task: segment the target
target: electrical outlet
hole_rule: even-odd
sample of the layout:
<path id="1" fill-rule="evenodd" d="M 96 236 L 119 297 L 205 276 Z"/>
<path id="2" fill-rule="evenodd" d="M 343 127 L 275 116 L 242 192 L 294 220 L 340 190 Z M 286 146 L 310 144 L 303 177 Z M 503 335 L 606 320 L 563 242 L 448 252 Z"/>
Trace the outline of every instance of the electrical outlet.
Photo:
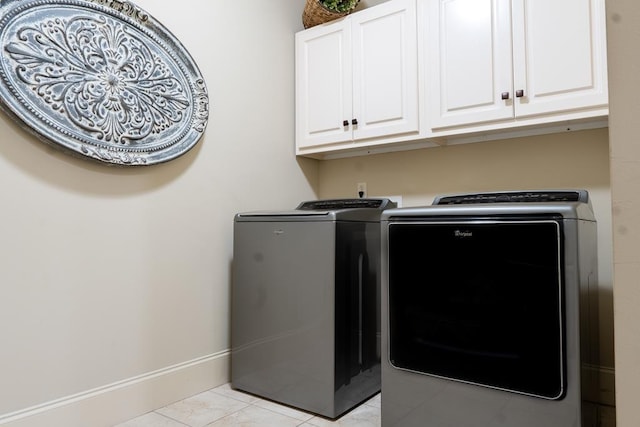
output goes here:
<path id="1" fill-rule="evenodd" d="M 362 198 L 366 198 L 367 196 L 367 186 L 366 182 L 360 182 L 362 183 L 357 183 L 357 191 L 358 197 Z"/>

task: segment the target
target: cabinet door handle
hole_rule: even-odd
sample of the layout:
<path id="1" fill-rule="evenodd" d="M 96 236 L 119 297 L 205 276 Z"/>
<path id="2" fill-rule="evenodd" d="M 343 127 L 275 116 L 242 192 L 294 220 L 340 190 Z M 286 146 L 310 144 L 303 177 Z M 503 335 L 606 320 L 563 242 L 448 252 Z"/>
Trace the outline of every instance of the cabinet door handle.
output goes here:
<path id="1" fill-rule="evenodd" d="M 502 92 L 501 97 L 502 100 L 508 100 L 510 97 L 510 93 L 508 92 Z"/>
<path id="2" fill-rule="evenodd" d="M 350 126 L 349 125 L 349 124 L 348 120 L 344 120 L 343 122 L 343 126 L 346 127 Z"/>
<path id="3" fill-rule="evenodd" d="M 358 120 L 356 119 L 352 119 L 352 125 L 358 125 Z"/>
<path id="4" fill-rule="evenodd" d="M 524 90 L 521 89 L 516 91 L 516 97 L 521 98 L 519 97 L 524 97 Z"/>

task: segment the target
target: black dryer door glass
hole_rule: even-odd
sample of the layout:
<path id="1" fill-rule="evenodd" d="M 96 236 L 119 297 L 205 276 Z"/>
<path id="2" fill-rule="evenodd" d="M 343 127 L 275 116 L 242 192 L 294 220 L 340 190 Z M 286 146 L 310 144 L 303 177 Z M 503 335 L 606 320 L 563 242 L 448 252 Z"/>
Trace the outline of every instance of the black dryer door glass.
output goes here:
<path id="1" fill-rule="evenodd" d="M 564 380 L 562 260 L 561 220 L 502 221 L 391 223 L 389 227 L 389 356 L 392 365 L 398 368 L 550 399 L 561 399 L 564 394 Z"/>

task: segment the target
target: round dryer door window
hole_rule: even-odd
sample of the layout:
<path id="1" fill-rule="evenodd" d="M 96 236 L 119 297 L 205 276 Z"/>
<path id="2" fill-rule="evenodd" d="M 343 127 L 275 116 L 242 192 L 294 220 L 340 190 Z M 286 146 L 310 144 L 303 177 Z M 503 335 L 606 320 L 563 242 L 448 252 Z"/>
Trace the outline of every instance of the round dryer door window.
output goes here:
<path id="1" fill-rule="evenodd" d="M 111 0 L 3 0 L 0 5 L 0 44 L 2 51 L 0 62 L 0 107 L 46 142 L 83 157 L 114 165 L 149 165 L 174 159 L 191 149 L 201 138 L 207 124 L 209 100 L 204 80 L 194 61 L 178 40 L 149 14 L 127 1 Z"/>

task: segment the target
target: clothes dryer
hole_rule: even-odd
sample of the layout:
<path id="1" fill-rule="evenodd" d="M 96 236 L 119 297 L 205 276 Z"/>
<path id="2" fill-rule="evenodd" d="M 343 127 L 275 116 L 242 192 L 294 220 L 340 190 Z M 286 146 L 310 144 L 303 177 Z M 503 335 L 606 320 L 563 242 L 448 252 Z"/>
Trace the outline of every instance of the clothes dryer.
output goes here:
<path id="1" fill-rule="evenodd" d="M 389 209 L 382 216 L 383 254 L 383 315 L 382 426 L 477 427 L 575 427 L 596 425 L 596 407 L 588 401 L 597 393 L 597 377 L 590 368 L 598 361 L 596 224 L 586 191 L 536 191 L 472 194 L 438 197 L 432 207 Z"/>

